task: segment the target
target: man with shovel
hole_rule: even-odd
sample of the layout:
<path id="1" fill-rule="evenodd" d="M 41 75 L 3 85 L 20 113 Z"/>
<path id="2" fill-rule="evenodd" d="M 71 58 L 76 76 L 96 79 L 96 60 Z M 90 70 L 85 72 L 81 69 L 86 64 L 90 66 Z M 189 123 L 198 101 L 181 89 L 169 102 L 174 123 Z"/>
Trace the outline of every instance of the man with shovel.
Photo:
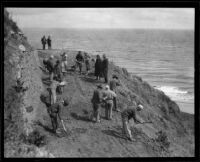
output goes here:
<path id="1" fill-rule="evenodd" d="M 57 102 L 53 104 L 48 107 L 47 106 L 47 110 L 51 119 L 53 130 L 53 132 L 57 134 L 58 133 L 57 129 L 58 127 L 58 123 L 57 116 L 60 119 L 62 126 L 65 132 L 66 132 L 66 128 L 65 127 L 62 119 L 60 114 L 61 112 L 61 108 L 62 110 L 63 106 L 68 106 L 69 104 L 67 100 L 62 99 L 60 102 Z"/>

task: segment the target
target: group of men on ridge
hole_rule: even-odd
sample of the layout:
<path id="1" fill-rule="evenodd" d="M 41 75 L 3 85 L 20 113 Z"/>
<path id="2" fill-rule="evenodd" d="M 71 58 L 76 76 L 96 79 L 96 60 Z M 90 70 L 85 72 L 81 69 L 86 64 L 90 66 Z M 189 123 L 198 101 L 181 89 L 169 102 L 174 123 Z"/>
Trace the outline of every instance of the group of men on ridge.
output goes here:
<path id="1" fill-rule="evenodd" d="M 44 35 L 41 39 L 42 47 L 43 51 L 44 50 L 46 49 L 46 43 L 48 45 L 48 49 L 51 49 L 51 43 L 52 41 L 50 36 L 49 35 L 47 39 Z"/>
<path id="2" fill-rule="evenodd" d="M 113 75 L 109 83 L 108 80 L 108 60 L 104 53 L 102 62 L 99 55 L 97 55 L 95 63 L 95 71 L 94 73 L 98 81 L 103 75 L 106 84 L 103 88 L 103 84 L 98 84 L 96 89 L 94 90 L 93 95 L 91 100 L 93 107 L 93 114 L 92 121 L 99 123 L 101 122 L 100 115 L 101 107 L 105 107 L 105 116 L 107 120 L 112 120 L 112 111 L 121 112 L 117 107 L 117 86 L 120 86 L 121 84 L 117 75 Z M 48 112 L 51 118 L 52 125 L 54 133 L 58 133 L 58 125 L 57 116 L 62 123 L 63 121 L 61 118 L 60 111 L 63 106 L 67 106 L 70 102 L 66 99 L 58 99 L 56 98 L 59 89 L 62 93 L 61 87 L 65 85 L 64 77 L 68 69 L 67 62 L 67 54 L 63 53 L 61 56 L 61 61 L 59 60 L 56 61 L 52 54 L 49 59 L 44 59 L 43 62 L 48 71 L 49 71 L 50 85 L 47 89 L 49 92 L 49 102 L 45 102 L 47 107 Z M 133 118 L 136 123 L 142 123 L 136 116 L 136 111 L 139 111 L 143 109 L 143 106 L 139 104 L 132 107 L 124 110 L 121 114 L 122 123 L 123 127 L 123 133 L 125 133 L 132 142 L 133 139 L 131 133 L 129 123 L 128 125 L 130 119 Z M 83 53 L 79 51 L 75 59 L 75 70 L 78 66 L 80 74 L 82 74 L 82 70 L 83 64 L 85 61 L 86 71 L 86 75 L 91 71 L 90 62 L 91 58 L 88 53 Z"/>

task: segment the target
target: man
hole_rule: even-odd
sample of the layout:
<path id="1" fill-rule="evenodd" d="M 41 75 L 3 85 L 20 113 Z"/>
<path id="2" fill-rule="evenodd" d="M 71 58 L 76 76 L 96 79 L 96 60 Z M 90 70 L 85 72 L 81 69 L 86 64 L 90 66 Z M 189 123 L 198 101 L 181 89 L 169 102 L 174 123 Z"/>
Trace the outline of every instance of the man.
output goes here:
<path id="1" fill-rule="evenodd" d="M 45 37 L 44 35 L 41 39 L 41 42 L 43 46 L 43 50 L 45 50 L 45 46 L 47 42 L 46 38 Z"/>
<path id="2" fill-rule="evenodd" d="M 119 80 L 118 79 L 118 78 L 115 74 L 114 76 L 113 74 L 112 79 L 110 82 L 110 89 L 116 93 L 116 87 L 121 85 Z M 114 106 L 114 110 L 118 112 L 119 112 L 119 109 L 117 107 L 117 100 L 115 96 L 113 99 Z"/>
<path id="3" fill-rule="evenodd" d="M 56 103 L 57 99 L 56 91 L 57 87 L 61 84 L 60 83 L 54 80 L 52 80 L 49 88 L 46 89 L 49 91 L 50 99 L 51 104 L 52 104 Z"/>
<path id="4" fill-rule="evenodd" d="M 64 106 L 68 106 L 69 103 L 68 102 L 66 99 L 64 101 L 63 99 L 59 102 L 57 102 L 47 107 L 47 110 L 50 116 L 52 124 L 53 130 L 53 132 L 57 134 L 58 133 L 57 128 L 58 130 L 58 124 L 57 117 L 59 118 L 62 123 L 63 121 L 61 118 L 61 110 L 63 107 Z"/>
<path id="5" fill-rule="evenodd" d="M 135 123 L 144 123 L 140 121 L 136 116 L 136 111 L 140 111 L 143 110 L 143 106 L 139 104 L 139 105 L 136 106 L 132 106 L 132 108 L 125 109 L 121 114 L 123 129 L 123 134 L 124 134 L 129 137 L 127 138 L 131 141 L 133 141 L 132 135 L 131 133 L 130 126 L 128 124 L 130 119 L 133 119 Z"/>
<path id="6" fill-rule="evenodd" d="M 51 49 L 51 44 L 52 40 L 51 42 L 51 38 L 52 37 L 48 36 L 47 41 L 48 49 Z"/>
<path id="7" fill-rule="evenodd" d="M 61 55 L 62 58 L 62 62 L 61 64 L 62 68 L 62 72 L 64 76 L 65 74 L 65 73 L 67 70 L 67 54 L 65 52 Z"/>
<path id="8" fill-rule="evenodd" d="M 86 68 L 86 74 L 87 76 L 90 70 L 90 57 L 85 51 L 84 56 L 84 57 Z"/>
<path id="9" fill-rule="evenodd" d="M 112 114 L 113 102 L 113 98 L 116 97 L 116 93 L 111 90 L 110 91 L 109 85 L 106 85 L 105 90 L 103 93 L 103 102 L 104 100 L 106 104 L 105 107 L 105 113 L 107 120 L 112 120 Z"/>
<path id="10" fill-rule="evenodd" d="M 56 76 L 56 80 L 60 82 L 64 81 L 63 80 L 62 68 L 61 63 L 58 59 L 56 62 L 56 64 L 54 68 L 54 75 Z"/>
<path id="11" fill-rule="evenodd" d="M 103 55 L 102 68 L 102 73 L 105 80 L 105 83 L 108 83 L 108 63 L 109 65 L 108 59 L 107 59 L 105 54 Z"/>
<path id="12" fill-rule="evenodd" d="M 97 85 L 97 89 L 94 90 L 93 96 L 91 100 L 91 101 L 93 105 L 93 117 L 96 123 L 97 121 L 99 124 L 100 120 L 100 109 L 101 99 L 101 95 L 102 85 Z"/>
<path id="13" fill-rule="evenodd" d="M 84 59 L 82 55 L 81 51 L 79 51 L 76 57 L 76 64 L 79 68 L 80 75 L 82 72 L 82 64 L 84 61 Z"/>
<path id="14" fill-rule="evenodd" d="M 51 55 L 49 59 L 48 59 L 46 64 L 48 68 L 47 68 L 49 72 L 50 81 L 52 81 L 54 76 L 54 68 L 56 63 L 53 55 Z"/>

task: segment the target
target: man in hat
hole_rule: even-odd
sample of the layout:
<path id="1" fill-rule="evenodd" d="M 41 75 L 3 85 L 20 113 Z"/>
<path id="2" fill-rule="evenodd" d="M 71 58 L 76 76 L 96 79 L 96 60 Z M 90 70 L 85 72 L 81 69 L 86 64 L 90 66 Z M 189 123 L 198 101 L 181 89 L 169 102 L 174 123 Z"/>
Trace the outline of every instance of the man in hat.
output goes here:
<path id="1" fill-rule="evenodd" d="M 94 90 L 93 96 L 91 100 L 91 101 L 93 105 L 93 117 L 95 121 L 96 122 L 100 122 L 100 111 L 101 97 L 102 85 L 97 85 L 97 89 Z"/>
<path id="2" fill-rule="evenodd" d="M 56 80 L 60 82 L 61 82 L 63 81 L 63 77 L 62 68 L 60 60 L 58 60 L 57 59 L 56 64 L 54 68 L 54 75 L 56 76 Z"/>
<path id="3" fill-rule="evenodd" d="M 61 117 L 61 108 L 62 110 L 63 106 L 67 106 L 69 105 L 68 100 L 64 99 L 66 100 L 63 99 L 62 100 L 48 106 L 47 108 L 47 112 L 48 112 L 51 119 L 53 130 L 53 132 L 57 134 L 58 133 L 57 128 L 58 130 L 58 122 L 57 117 L 59 118 L 62 123 L 63 121 Z"/>
<path id="4" fill-rule="evenodd" d="M 113 74 L 112 79 L 110 82 L 110 89 L 116 93 L 116 87 L 121 85 L 119 80 L 118 79 L 118 78 L 115 74 L 114 76 Z M 114 110 L 118 112 L 119 112 L 119 109 L 117 107 L 117 99 L 115 96 L 113 99 L 114 106 Z"/>
<path id="5" fill-rule="evenodd" d="M 62 67 L 62 72 L 64 76 L 67 69 L 67 54 L 65 52 L 60 56 L 62 57 L 62 61 L 61 65 Z"/>
<path id="6" fill-rule="evenodd" d="M 80 75 L 82 72 L 82 65 L 84 61 L 84 58 L 81 52 L 80 50 L 76 56 L 76 64 L 79 68 Z"/>
<path id="7" fill-rule="evenodd" d="M 87 76 L 90 70 L 90 57 L 88 53 L 84 52 L 84 57 L 86 68 L 86 74 Z"/>
<path id="8" fill-rule="evenodd" d="M 142 110 L 143 110 L 143 106 L 140 104 L 136 106 L 135 105 L 130 108 L 124 110 L 121 114 L 123 129 L 123 134 L 124 134 L 129 137 L 127 138 L 131 141 L 133 141 L 132 135 L 131 133 L 130 126 L 127 124 L 129 124 L 129 120 L 132 119 L 133 119 L 135 123 L 144 123 L 138 119 L 136 115 L 137 110 L 138 112 Z"/>
<path id="9" fill-rule="evenodd" d="M 102 68 L 101 66 L 102 70 L 102 73 L 105 80 L 105 83 L 108 83 L 108 63 L 109 65 L 108 59 L 107 59 L 105 54 L 103 54 Z"/>
<path id="10" fill-rule="evenodd" d="M 105 101 L 105 113 L 107 120 L 112 120 L 112 114 L 113 102 L 113 98 L 116 97 L 116 93 L 111 90 L 110 91 L 109 85 L 106 85 L 105 87 L 105 91 L 103 93 L 103 101 Z"/>

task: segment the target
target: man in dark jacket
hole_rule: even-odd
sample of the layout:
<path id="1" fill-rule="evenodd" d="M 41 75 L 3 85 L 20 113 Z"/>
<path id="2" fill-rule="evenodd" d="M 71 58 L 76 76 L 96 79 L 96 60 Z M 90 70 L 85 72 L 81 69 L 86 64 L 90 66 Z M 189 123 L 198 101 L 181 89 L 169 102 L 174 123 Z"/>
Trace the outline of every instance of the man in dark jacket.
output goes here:
<path id="1" fill-rule="evenodd" d="M 79 51 L 76 57 L 76 65 L 79 67 L 80 75 L 82 71 L 82 65 L 84 61 L 83 55 L 82 55 L 81 51 Z"/>
<path id="2" fill-rule="evenodd" d="M 58 126 L 58 122 L 57 117 L 59 118 L 61 122 L 63 122 L 61 118 L 61 110 L 63 107 L 64 106 L 68 106 L 68 104 L 69 104 L 67 100 L 62 100 L 59 102 L 57 102 L 53 104 L 48 107 L 47 106 L 47 110 L 51 119 L 53 130 L 54 133 L 57 133 Z"/>
<path id="3" fill-rule="evenodd" d="M 110 82 L 110 89 L 116 93 L 116 87 L 121 85 L 119 80 L 118 79 L 118 78 L 115 74 L 114 76 L 113 74 L 112 79 Z M 116 111 L 119 112 L 118 108 L 117 107 L 117 99 L 115 96 L 113 99 L 114 109 L 112 109 Z"/>
<path id="4" fill-rule="evenodd" d="M 100 80 L 100 76 L 102 72 L 102 67 L 101 69 L 102 65 L 102 61 L 99 55 L 96 56 L 95 67 L 95 72 L 96 80 Z"/>
<path id="5" fill-rule="evenodd" d="M 91 101 L 93 105 L 93 117 L 95 121 L 96 122 L 100 122 L 100 111 L 101 97 L 101 93 L 102 87 L 103 86 L 99 85 L 98 84 L 97 89 L 94 90 L 93 96 Z"/>
<path id="6" fill-rule="evenodd" d="M 48 49 L 51 49 L 51 41 L 52 43 L 51 38 L 49 35 L 47 41 Z"/>
<path id="7" fill-rule="evenodd" d="M 109 65 L 108 59 L 107 59 L 105 54 L 103 55 L 102 68 L 102 73 L 105 80 L 105 83 L 108 83 L 108 63 Z"/>
<path id="8" fill-rule="evenodd" d="M 135 123 L 144 123 L 142 122 L 138 119 L 136 115 L 136 111 L 140 111 L 143 110 L 143 106 L 139 104 L 140 105 L 134 106 L 133 106 L 130 108 L 124 110 L 121 114 L 123 129 L 123 135 L 124 133 L 127 137 L 128 135 L 129 140 L 133 141 L 132 135 L 131 133 L 130 126 L 128 124 L 130 119 L 133 119 Z"/>
<path id="9" fill-rule="evenodd" d="M 46 38 L 45 37 L 44 35 L 41 39 L 41 42 L 43 46 L 43 50 L 45 50 L 45 46 L 47 42 Z"/>

